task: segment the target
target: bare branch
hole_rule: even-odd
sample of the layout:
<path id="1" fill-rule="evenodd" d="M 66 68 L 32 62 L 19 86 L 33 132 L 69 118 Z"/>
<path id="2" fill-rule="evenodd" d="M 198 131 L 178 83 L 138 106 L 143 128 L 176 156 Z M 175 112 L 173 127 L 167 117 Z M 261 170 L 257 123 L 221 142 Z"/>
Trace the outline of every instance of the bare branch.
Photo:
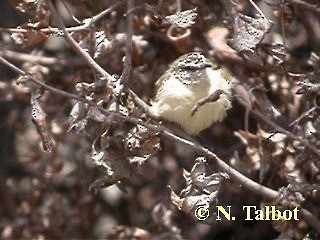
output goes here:
<path id="1" fill-rule="evenodd" d="M 305 2 L 307 1 L 299 0 L 287 0 L 287 2 L 291 3 L 297 7 L 298 7 L 302 9 L 304 9 L 319 15 L 320 13 L 320 5 L 318 4 L 312 4 Z"/>
<path id="2" fill-rule="evenodd" d="M 51 10 L 53 16 L 57 22 L 59 27 L 63 32 L 65 35 L 65 39 L 76 52 L 85 59 L 89 66 L 96 70 L 101 76 L 106 78 L 109 81 L 115 80 L 114 79 L 111 74 L 110 74 L 104 70 L 101 66 L 94 61 L 89 54 L 82 49 L 71 36 L 67 30 L 61 18 L 58 14 L 54 6 L 53 5 L 51 0 L 48 0 L 48 3 Z"/>
<path id="3" fill-rule="evenodd" d="M 89 31 L 89 25 L 92 24 L 97 23 L 102 20 L 105 16 L 113 11 L 119 7 L 124 3 L 124 0 L 118 0 L 111 6 L 103 11 L 92 17 L 91 17 L 90 21 L 84 21 L 83 20 L 82 25 L 71 27 L 66 28 L 67 32 L 88 31 Z M 57 33 L 60 29 L 59 28 L 51 27 L 47 27 L 45 28 L 37 28 L 33 29 L 41 32 L 45 34 Z M 0 32 L 21 33 L 27 33 L 29 29 L 25 29 L 21 28 L 22 29 L 14 28 L 0 28 Z"/>
<path id="4" fill-rule="evenodd" d="M 125 121 L 130 122 L 134 124 L 139 124 L 153 131 L 158 132 L 164 137 L 168 139 L 178 143 L 183 144 L 189 147 L 199 154 L 216 163 L 219 168 L 229 174 L 230 178 L 239 183 L 243 187 L 248 190 L 262 197 L 267 200 L 273 200 L 279 197 L 279 193 L 276 191 L 262 185 L 248 178 L 230 166 L 221 159 L 214 153 L 198 144 L 177 136 L 173 133 L 165 128 L 148 123 L 144 122 L 140 119 L 128 116 L 125 116 L 117 112 L 113 112 L 106 110 L 100 106 L 97 106 L 96 103 L 73 94 L 55 88 L 47 85 L 39 81 L 32 76 L 28 74 L 5 59 L 0 56 L 0 62 L 6 65 L 20 75 L 25 76 L 32 82 L 41 86 L 45 89 L 56 94 L 69 98 L 75 99 L 81 101 L 99 109 L 102 113 L 109 116 L 111 115 L 121 121 Z M 313 215 L 309 211 L 302 209 L 304 219 L 320 234 L 320 221 Z"/>
<path id="5" fill-rule="evenodd" d="M 130 73 L 132 66 L 132 46 L 133 26 L 133 14 L 128 14 L 128 13 L 134 6 L 134 0 L 127 0 L 127 32 L 126 49 L 124 66 L 122 74 L 120 78 L 120 83 L 125 84 L 127 83 L 130 77 Z"/>
<path id="6" fill-rule="evenodd" d="M 78 58 L 79 57 L 70 57 L 66 58 L 58 57 L 50 57 L 38 55 L 34 55 L 26 53 L 17 52 L 9 50 L 4 49 L 0 49 L 0 56 L 7 58 L 12 60 L 25 62 L 29 61 L 31 62 L 49 66 L 52 65 L 66 66 L 70 67 L 71 66 L 76 67 L 85 66 L 86 64 L 83 60 Z"/>
<path id="7" fill-rule="evenodd" d="M 270 120 L 263 114 L 256 109 L 252 109 L 252 107 L 245 101 L 240 97 L 237 97 L 237 101 L 243 106 L 250 111 L 255 118 L 264 122 L 279 132 L 280 132 L 286 135 L 293 140 L 295 140 L 299 142 L 305 146 L 305 147 L 309 148 L 312 152 L 318 156 L 320 156 L 320 152 L 318 148 L 313 145 L 308 141 L 307 140 L 297 136 L 286 130 L 278 125 L 274 122 Z"/>

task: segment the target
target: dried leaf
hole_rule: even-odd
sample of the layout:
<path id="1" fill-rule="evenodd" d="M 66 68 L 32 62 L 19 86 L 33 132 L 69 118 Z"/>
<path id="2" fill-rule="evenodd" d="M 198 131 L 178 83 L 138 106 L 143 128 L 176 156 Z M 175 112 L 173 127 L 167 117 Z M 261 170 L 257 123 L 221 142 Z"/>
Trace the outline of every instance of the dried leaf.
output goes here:
<path id="1" fill-rule="evenodd" d="M 182 28 L 187 28 L 193 25 L 195 23 L 194 19 L 195 20 L 198 14 L 197 13 L 197 8 L 195 8 L 193 9 L 184 11 L 176 13 L 176 14 L 164 17 L 171 23 L 171 24 Z"/>
<path id="2" fill-rule="evenodd" d="M 31 16 L 31 20 L 30 18 L 28 25 L 29 24 L 37 23 L 39 25 L 37 27 L 43 26 L 48 26 L 49 20 L 49 19 L 51 12 L 50 12 L 47 4 L 46 1 L 40 0 L 10 0 L 11 4 L 15 6 L 16 10 L 21 11 L 19 12 L 25 13 Z"/>
<path id="3" fill-rule="evenodd" d="M 181 210 L 194 217 L 193 212 L 198 206 L 208 206 L 211 204 L 217 204 L 217 196 L 223 179 L 230 178 L 226 173 L 214 173 L 206 177 L 206 159 L 202 157 L 197 158 L 193 167 L 190 173 L 185 169 L 183 174 L 185 178 L 187 185 L 181 192 L 179 197 L 172 189 L 171 191 L 171 201 Z"/>
<path id="4" fill-rule="evenodd" d="M 14 33 L 11 35 L 16 44 L 21 45 L 24 47 L 32 47 L 40 44 L 46 40 L 50 35 L 38 30 L 39 29 L 44 27 L 48 27 L 49 23 L 49 19 L 51 14 L 47 5 L 46 1 L 26 0 L 11 0 L 11 3 L 15 6 L 18 11 L 29 14 L 31 17 L 28 22 L 17 28 L 27 31 L 22 31 L 18 33 Z"/>
<path id="5" fill-rule="evenodd" d="M 16 10 L 17 10 L 23 13 L 32 13 L 36 7 L 36 2 L 37 4 L 38 0 L 10 0 L 11 4 L 15 6 Z"/>
<path id="6" fill-rule="evenodd" d="M 242 14 L 237 12 L 231 16 L 232 30 L 232 38 L 229 42 L 232 48 L 239 52 L 253 52 L 257 45 L 262 41 L 265 36 L 269 31 L 271 27 L 270 20 L 264 17 L 259 15 L 258 17 L 254 18 Z"/>
<path id="7" fill-rule="evenodd" d="M 32 47 L 40 44 L 44 42 L 44 41 L 50 36 L 42 32 L 30 29 L 26 29 L 28 31 L 24 32 L 16 33 L 12 33 L 11 36 L 14 41 L 17 45 L 21 45 L 24 47 Z M 25 29 L 25 28 L 18 27 L 18 29 Z"/>
<path id="8" fill-rule="evenodd" d="M 160 138 L 154 133 L 150 131 L 144 127 L 140 125 L 136 125 L 138 126 L 132 128 L 126 137 L 124 141 L 125 148 L 128 155 L 131 156 L 129 159 L 130 162 L 133 163 L 135 162 L 141 164 L 151 156 L 151 155 L 156 153 L 160 148 Z"/>
<path id="9" fill-rule="evenodd" d="M 32 110 L 32 120 L 35 125 L 40 136 L 41 136 L 43 148 L 45 151 L 50 152 L 53 150 L 54 146 L 53 140 L 50 132 L 47 125 L 47 120 L 45 112 L 44 112 L 39 103 L 38 100 L 37 95 L 36 97 L 33 93 L 31 100 Z"/>

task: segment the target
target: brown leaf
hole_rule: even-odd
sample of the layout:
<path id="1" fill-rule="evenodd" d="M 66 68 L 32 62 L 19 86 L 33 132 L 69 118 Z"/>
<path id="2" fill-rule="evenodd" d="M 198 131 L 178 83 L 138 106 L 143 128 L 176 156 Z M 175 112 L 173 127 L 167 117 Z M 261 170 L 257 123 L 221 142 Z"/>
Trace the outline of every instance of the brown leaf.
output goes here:
<path id="1" fill-rule="evenodd" d="M 23 13 L 32 13 L 36 6 L 36 4 L 37 0 L 10 0 L 10 3 L 15 7 L 17 11 L 19 11 Z"/>
<path id="2" fill-rule="evenodd" d="M 46 1 L 32 0 L 10 0 L 11 4 L 19 11 L 23 13 L 25 13 L 31 16 L 31 20 L 30 18 L 29 23 L 37 23 L 37 27 L 41 27 L 48 26 L 49 19 L 50 15 L 50 12 L 48 7 Z"/>
<path id="3" fill-rule="evenodd" d="M 25 29 L 28 31 L 24 32 L 10 34 L 15 43 L 19 45 L 22 45 L 22 47 L 32 47 L 40 44 L 46 40 L 46 39 L 50 36 L 42 32 L 30 29 Z"/>

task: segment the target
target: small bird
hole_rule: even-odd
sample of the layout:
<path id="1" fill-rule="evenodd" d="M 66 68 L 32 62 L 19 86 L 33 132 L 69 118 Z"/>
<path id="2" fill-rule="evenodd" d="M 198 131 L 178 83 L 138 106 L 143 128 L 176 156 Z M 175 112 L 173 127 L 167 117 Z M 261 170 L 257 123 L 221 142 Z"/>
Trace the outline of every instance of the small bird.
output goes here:
<path id="1" fill-rule="evenodd" d="M 188 133 L 194 136 L 199 134 L 199 132 L 211 126 L 214 122 L 221 121 L 226 117 L 226 111 L 231 108 L 231 102 L 230 100 L 232 85 L 230 81 L 231 77 L 216 64 L 208 59 L 201 52 L 192 52 L 183 55 L 173 62 L 168 69 L 158 80 L 155 85 L 156 91 L 155 97 L 151 103 L 151 110 L 154 115 L 165 120 L 173 122 L 179 125 Z"/>

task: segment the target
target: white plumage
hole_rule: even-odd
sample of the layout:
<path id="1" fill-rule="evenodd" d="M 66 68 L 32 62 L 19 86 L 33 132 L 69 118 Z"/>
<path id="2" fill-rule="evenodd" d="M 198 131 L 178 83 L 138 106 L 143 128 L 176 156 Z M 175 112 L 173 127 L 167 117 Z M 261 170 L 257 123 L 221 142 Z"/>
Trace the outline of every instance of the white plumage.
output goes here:
<path id="1" fill-rule="evenodd" d="M 192 135 L 196 135 L 201 131 L 211 126 L 214 122 L 221 121 L 226 115 L 226 111 L 232 106 L 229 98 L 231 94 L 231 84 L 223 76 L 221 69 L 215 70 L 211 67 L 207 67 L 202 70 L 204 74 L 200 74 L 196 84 L 185 84 L 172 74 L 169 78 L 162 82 L 158 87 L 155 99 L 152 103 L 151 109 L 154 114 L 166 120 L 174 122 L 178 124 L 187 132 Z M 226 94 L 221 94 L 219 99 L 215 102 L 207 103 L 200 107 L 196 113 L 192 116 L 192 110 L 200 99 L 207 97 L 214 93 L 216 90 L 223 90 Z"/>

